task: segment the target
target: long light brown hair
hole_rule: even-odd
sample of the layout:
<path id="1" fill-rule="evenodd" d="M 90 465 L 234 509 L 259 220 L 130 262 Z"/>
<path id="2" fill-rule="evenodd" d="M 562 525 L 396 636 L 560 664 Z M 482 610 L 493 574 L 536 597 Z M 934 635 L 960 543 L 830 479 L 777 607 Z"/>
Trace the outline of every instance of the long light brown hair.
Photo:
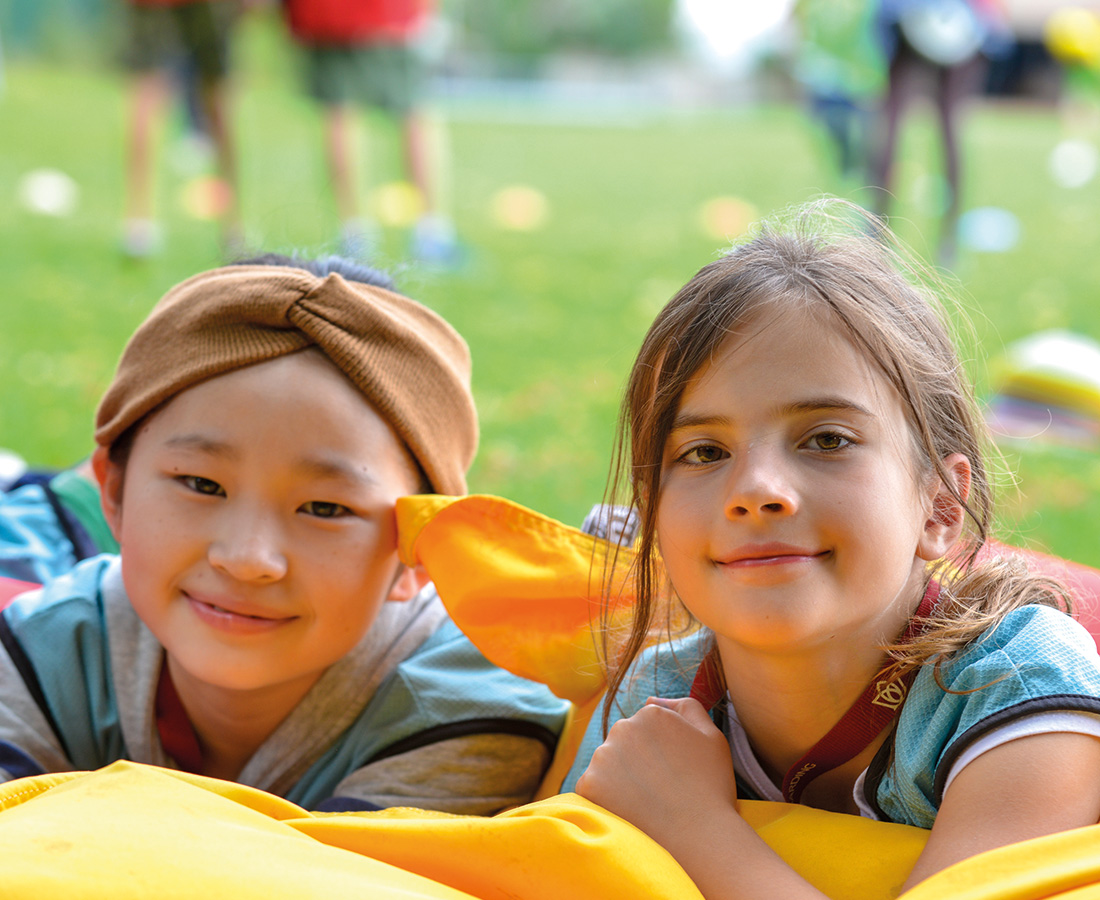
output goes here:
<path id="1" fill-rule="evenodd" d="M 1016 607 L 1034 602 L 1068 609 L 1068 595 L 1056 582 L 1032 575 L 1021 561 L 1000 558 L 979 563 L 975 559 L 988 539 L 993 509 L 993 491 L 987 462 L 992 446 L 953 339 L 949 319 L 939 299 L 945 285 L 905 253 L 878 219 L 843 201 L 820 201 L 797 209 L 789 218 L 761 224 L 753 237 L 698 272 L 657 315 L 635 360 L 621 407 L 618 438 L 606 499 L 635 507 L 641 521 L 632 580 L 637 600 L 629 634 L 604 638 L 609 660 L 609 696 L 614 697 L 641 650 L 660 635 L 667 637 L 679 606 L 663 573 L 655 534 L 665 445 L 687 385 L 727 339 L 757 314 L 773 318 L 802 313 L 833 324 L 898 393 L 906 417 L 917 475 L 938 476 L 965 513 L 965 535 L 936 574 L 943 587 L 940 609 L 920 641 L 883 646 L 897 674 L 935 660 L 940 664 Z M 954 452 L 967 456 L 972 470 L 969 494 L 962 497 L 941 461 Z"/>

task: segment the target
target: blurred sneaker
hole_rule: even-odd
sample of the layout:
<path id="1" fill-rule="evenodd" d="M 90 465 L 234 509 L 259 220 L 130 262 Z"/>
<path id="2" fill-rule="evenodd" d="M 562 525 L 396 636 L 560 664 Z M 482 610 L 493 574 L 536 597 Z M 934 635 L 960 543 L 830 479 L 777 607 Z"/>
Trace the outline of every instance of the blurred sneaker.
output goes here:
<path id="1" fill-rule="evenodd" d="M 162 233 L 159 224 L 152 220 L 146 219 L 126 219 L 123 224 L 123 231 L 121 239 L 121 250 L 124 255 L 132 259 L 144 259 L 159 253 L 162 245 Z"/>
<path id="2" fill-rule="evenodd" d="M 465 250 L 457 238 L 454 227 L 450 220 L 437 215 L 427 215 L 420 218 L 415 224 L 411 239 L 410 255 L 416 260 L 426 264 L 448 268 L 454 268 L 461 264 L 465 257 Z"/>

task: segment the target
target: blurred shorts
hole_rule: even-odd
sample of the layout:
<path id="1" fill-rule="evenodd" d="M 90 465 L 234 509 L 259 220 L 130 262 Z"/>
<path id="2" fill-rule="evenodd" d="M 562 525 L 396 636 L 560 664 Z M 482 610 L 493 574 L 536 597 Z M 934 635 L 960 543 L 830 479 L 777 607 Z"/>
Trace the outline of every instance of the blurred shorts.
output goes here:
<path id="1" fill-rule="evenodd" d="M 423 95 L 426 81 L 424 64 L 416 48 L 407 44 L 380 43 L 354 46 L 313 46 L 305 48 L 306 83 L 309 94 L 324 105 L 344 105 L 353 103 L 382 109 L 395 114 L 405 114 L 418 105 Z"/>
<path id="2" fill-rule="evenodd" d="M 141 72 L 172 67 L 183 61 L 192 61 L 201 80 L 212 82 L 223 80 L 229 72 L 229 35 L 239 9 L 236 0 L 195 0 L 190 2 L 167 5 L 142 5 L 128 4 L 127 45 L 124 57 L 125 64 L 133 71 Z"/>

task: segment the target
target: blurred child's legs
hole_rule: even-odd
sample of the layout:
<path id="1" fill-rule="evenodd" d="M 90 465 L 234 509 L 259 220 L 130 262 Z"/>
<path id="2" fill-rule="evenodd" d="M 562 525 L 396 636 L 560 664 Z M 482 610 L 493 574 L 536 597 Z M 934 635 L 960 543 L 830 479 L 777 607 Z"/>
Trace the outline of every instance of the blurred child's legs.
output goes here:
<path id="1" fill-rule="evenodd" d="M 214 150 L 218 174 L 224 183 L 226 204 L 221 216 L 226 244 L 231 245 L 239 240 L 236 157 L 228 119 L 229 38 L 238 5 L 232 0 L 198 0 L 170 7 L 133 5 L 128 8 L 128 42 L 126 62 L 133 74 L 128 140 L 123 251 L 132 256 L 144 256 L 157 251 L 160 237 L 155 217 L 154 187 L 154 150 L 157 130 L 172 89 L 172 70 L 182 60 L 190 60 L 196 73 L 200 105 Z"/>
<path id="2" fill-rule="evenodd" d="M 438 180 L 441 164 L 438 142 L 422 103 L 425 82 L 424 71 L 414 46 L 401 43 L 374 43 L 348 46 L 312 46 L 307 48 L 307 85 L 310 95 L 324 106 L 326 154 L 338 213 L 343 223 L 343 253 L 360 257 L 377 238 L 376 227 L 361 212 L 357 179 L 353 106 L 378 108 L 399 119 L 405 175 L 420 195 L 421 213 L 414 232 L 414 253 L 425 248 L 423 236 L 430 234 L 440 250 L 454 251 L 454 234 L 448 218 L 443 213 Z"/>

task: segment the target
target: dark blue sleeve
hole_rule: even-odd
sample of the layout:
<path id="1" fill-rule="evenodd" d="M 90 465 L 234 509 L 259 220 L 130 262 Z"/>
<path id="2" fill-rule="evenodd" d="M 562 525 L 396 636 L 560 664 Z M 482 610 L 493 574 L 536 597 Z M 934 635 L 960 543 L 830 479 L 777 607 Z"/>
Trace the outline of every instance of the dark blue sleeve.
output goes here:
<path id="1" fill-rule="evenodd" d="M 375 811 L 385 808 L 358 798 L 334 796 L 323 800 L 314 807 L 314 811 L 325 812 L 342 812 Z"/>
<path id="2" fill-rule="evenodd" d="M 8 773 L 12 779 L 27 777 L 45 774 L 45 770 L 29 756 L 20 749 L 11 743 L 0 741 L 0 768 Z"/>

